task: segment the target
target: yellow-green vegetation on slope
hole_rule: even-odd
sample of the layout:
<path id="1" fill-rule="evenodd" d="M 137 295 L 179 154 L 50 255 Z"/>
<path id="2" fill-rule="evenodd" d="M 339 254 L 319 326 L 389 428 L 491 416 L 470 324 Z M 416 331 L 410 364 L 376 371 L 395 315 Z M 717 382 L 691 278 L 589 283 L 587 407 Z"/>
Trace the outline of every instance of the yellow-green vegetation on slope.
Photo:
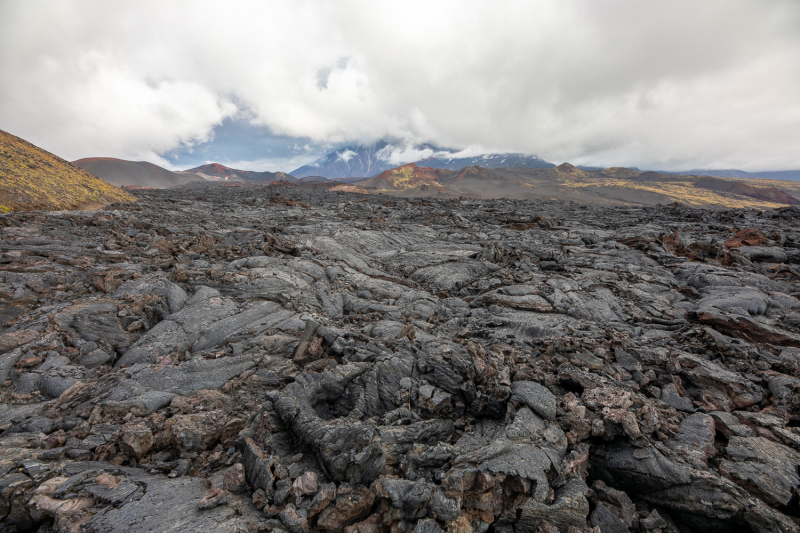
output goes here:
<path id="1" fill-rule="evenodd" d="M 646 199 L 645 193 L 654 193 L 665 197 L 660 203 L 671 202 L 679 202 L 698 207 L 752 208 L 759 209 L 771 208 L 776 209 L 785 206 L 778 203 L 754 199 L 729 193 L 711 191 L 694 187 L 691 182 L 660 183 L 654 182 L 637 183 L 629 180 L 611 180 L 603 182 L 590 182 L 571 185 L 577 190 L 588 189 L 601 196 L 624 198 L 623 203 L 651 205 Z M 642 194 L 642 198 L 637 198 L 637 193 Z M 627 194 L 620 192 L 625 190 Z"/>
<path id="2" fill-rule="evenodd" d="M 0 212 L 39 210 L 59 210 L 85 208 L 92 206 L 105 205 L 116 202 L 135 202 L 135 197 L 58 157 L 26 141 L 4 131 L 0 130 Z"/>
<path id="3" fill-rule="evenodd" d="M 612 167 L 600 171 L 600 175 L 601 174 L 610 178 L 623 179 L 631 179 L 637 177 L 641 172 L 639 171 L 622 167 Z"/>
<path id="4" fill-rule="evenodd" d="M 776 209 L 790 205 L 800 205 L 800 182 L 670 174 L 617 167 L 600 170 L 582 170 L 568 163 L 550 168 L 487 168 L 472 166 L 458 170 L 436 169 L 409 164 L 385 171 L 380 175 L 357 184 L 376 192 L 406 196 L 425 196 L 458 197 L 563 199 L 584 203 L 652 205 L 680 202 L 698 207 Z"/>
<path id="5" fill-rule="evenodd" d="M 420 167 L 413 163 L 409 163 L 386 171 L 379 175 L 359 184 L 368 187 L 374 187 L 381 191 L 401 191 L 421 187 L 432 187 L 443 190 L 445 188 L 437 181 L 453 173 L 453 171 L 445 169 L 434 169 L 427 167 Z"/>
<path id="6" fill-rule="evenodd" d="M 389 172 L 389 175 L 387 181 L 392 188 L 401 189 L 412 187 L 417 184 L 412 180 L 414 173 L 414 169 L 409 166 L 401 166 Z"/>
<path id="7" fill-rule="evenodd" d="M 798 200 L 787 195 L 799 189 L 794 182 L 753 179 L 723 178 L 711 178 L 687 175 L 665 175 L 653 172 L 642 172 L 617 167 L 588 174 L 586 178 L 570 182 L 569 186 L 578 190 L 589 190 L 601 196 L 623 199 L 629 203 L 653 204 L 647 200 L 647 193 L 655 194 L 652 198 L 662 197 L 663 201 L 678 202 L 700 207 L 751 208 L 759 209 L 783 207 Z M 713 190 L 703 186 L 703 179 L 731 185 L 733 191 L 720 190 Z M 784 197 L 785 202 L 777 201 L 766 196 L 769 192 L 768 187 L 774 187 L 776 192 Z M 637 198 L 637 193 L 642 194 L 641 198 Z"/>
<path id="8" fill-rule="evenodd" d="M 534 188 L 547 191 L 544 196 L 587 202 L 651 205 L 678 202 L 700 207 L 775 209 L 789 205 L 796 205 L 800 196 L 800 183 L 787 181 L 731 178 L 715 178 L 703 176 L 664 174 L 617 167 L 596 171 L 582 171 L 566 163 L 557 167 L 541 169 L 492 169 L 492 171 L 516 179 L 530 183 Z"/>

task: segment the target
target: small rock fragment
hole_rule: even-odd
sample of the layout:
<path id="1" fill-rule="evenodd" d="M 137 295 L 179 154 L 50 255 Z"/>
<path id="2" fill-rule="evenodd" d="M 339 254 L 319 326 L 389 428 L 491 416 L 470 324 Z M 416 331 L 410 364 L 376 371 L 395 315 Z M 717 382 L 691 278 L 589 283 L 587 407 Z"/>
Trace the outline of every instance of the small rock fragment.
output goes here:
<path id="1" fill-rule="evenodd" d="M 197 503 L 197 508 L 200 510 L 205 510 L 229 503 L 230 499 L 230 494 L 228 491 L 218 488 L 212 488 L 207 491 Z"/>

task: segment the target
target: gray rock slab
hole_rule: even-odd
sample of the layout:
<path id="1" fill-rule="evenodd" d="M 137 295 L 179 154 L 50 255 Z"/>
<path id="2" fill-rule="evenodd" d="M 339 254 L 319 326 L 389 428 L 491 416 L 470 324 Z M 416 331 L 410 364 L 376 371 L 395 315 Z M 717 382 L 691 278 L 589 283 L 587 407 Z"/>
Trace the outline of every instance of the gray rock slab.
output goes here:
<path id="1" fill-rule="evenodd" d="M 557 403 L 555 396 L 546 388 L 538 383 L 529 381 L 517 381 L 512 384 L 512 401 L 518 401 L 528 406 L 536 413 L 548 420 L 555 420 Z"/>

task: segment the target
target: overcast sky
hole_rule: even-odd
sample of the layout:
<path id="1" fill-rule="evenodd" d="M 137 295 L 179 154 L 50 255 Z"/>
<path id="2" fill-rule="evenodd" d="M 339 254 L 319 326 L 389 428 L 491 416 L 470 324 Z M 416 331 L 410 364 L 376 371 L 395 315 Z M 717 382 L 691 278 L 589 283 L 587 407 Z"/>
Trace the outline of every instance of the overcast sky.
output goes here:
<path id="1" fill-rule="evenodd" d="M 173 169 L 213 160 L 258 170 L 291 170 L 333 148 L 391 138 L 409 143 L 427 142 L 468 152 L 515 151 L 537 154 L 550 162 L 665 169 L 732 168 L 754 170 L 800 169 L 800 0 L 672 0 L 434 1 L 220 1 L 0 0 L 0 127 L 68 159 L 101 156 L 150 161 Z"/>

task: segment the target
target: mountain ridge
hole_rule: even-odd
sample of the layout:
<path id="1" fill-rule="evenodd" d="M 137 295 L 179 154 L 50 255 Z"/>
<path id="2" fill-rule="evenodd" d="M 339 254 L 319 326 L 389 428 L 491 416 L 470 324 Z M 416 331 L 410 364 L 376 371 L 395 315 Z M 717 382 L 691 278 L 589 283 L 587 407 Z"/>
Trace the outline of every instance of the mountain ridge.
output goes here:
<path id="1" fill-rule="evenodd" d="M 211 163 L 183 171 L 184 174 L 193 174 L 210 181 L 257 181 L 269 183 L 279 181 L 287 181 L 292 182 L 296 180 L 295 176 L 281 172 L 272 172 L 266 171 L 260 172 L 235 169 L 228 167 L 218 163 Z"/>
<path id="2" fill-rule="evenodd" d="M 685 171 L 673 172 L 659 171 L 664 173 L 694 175 L 705 175 L 715 177 L 724 177 L 734 178 L 757 179 L 786 180 L 800 181 L 800 170 L 764 171 L 749 172 L 736 169 L 693 169 Z"/>
<path id="3" fill-rule="evenodd" d="M 459 151 L 441 148 L 428 144 L 413 146 L 415 151 L 430 150 L 432 155 L 419 159 L 410 158 L 404 161 L 397 161 L 397 156 L 391 149 L 402 152 L 408 148 L 382 140 L 370 145 L 350 145 L 324 155 L 313 162 L 293 170 L 290 174 L 298 178 L 316 176 L 332 179 L 354 178 L 361 177 L 368 178 L 375 177 L 386 171 L 412 162 L 422 167 L 458 170 L 467 166 L 477 165 L 486 168 L 551 168 L 557 166 L 535 155 L 517 152 L 487 153 L 466 157 L 455 157 Z M 800 181 L 800 170 L 768 171 L 749 172 L 736 169 L 693 169 L 681 171 L 653 170 L 658 173 L 697 176 L 704 175 L 727 178 L 781 180 Z M 576 168 L 588 171 L 602 171 L 604 167 L 577 165 Z M 633 166 L 632 170 L 640 170 Z"/>
<path id="4" fill-rule="evenodd" d="M 678 202 L 703 206 L 773 208 L 800 204 L 800 183 L 788 181 L 748 180 L 669 174 L 616 167 L 600 170 L 584 170 L 566 162 L 554 167 L 517 169 L 504 167 L 488 168 L 473 165 L 457 170 L 430 168 L 411 163 L 384 171 L 380 175 L 355 182 L 358 186 L 374 192 L 407 197 L 413 196 L 507 198 L 529 199 L 533 198 L 570 200 L 585 203 L 631 204 L 652 205 Z"/>

